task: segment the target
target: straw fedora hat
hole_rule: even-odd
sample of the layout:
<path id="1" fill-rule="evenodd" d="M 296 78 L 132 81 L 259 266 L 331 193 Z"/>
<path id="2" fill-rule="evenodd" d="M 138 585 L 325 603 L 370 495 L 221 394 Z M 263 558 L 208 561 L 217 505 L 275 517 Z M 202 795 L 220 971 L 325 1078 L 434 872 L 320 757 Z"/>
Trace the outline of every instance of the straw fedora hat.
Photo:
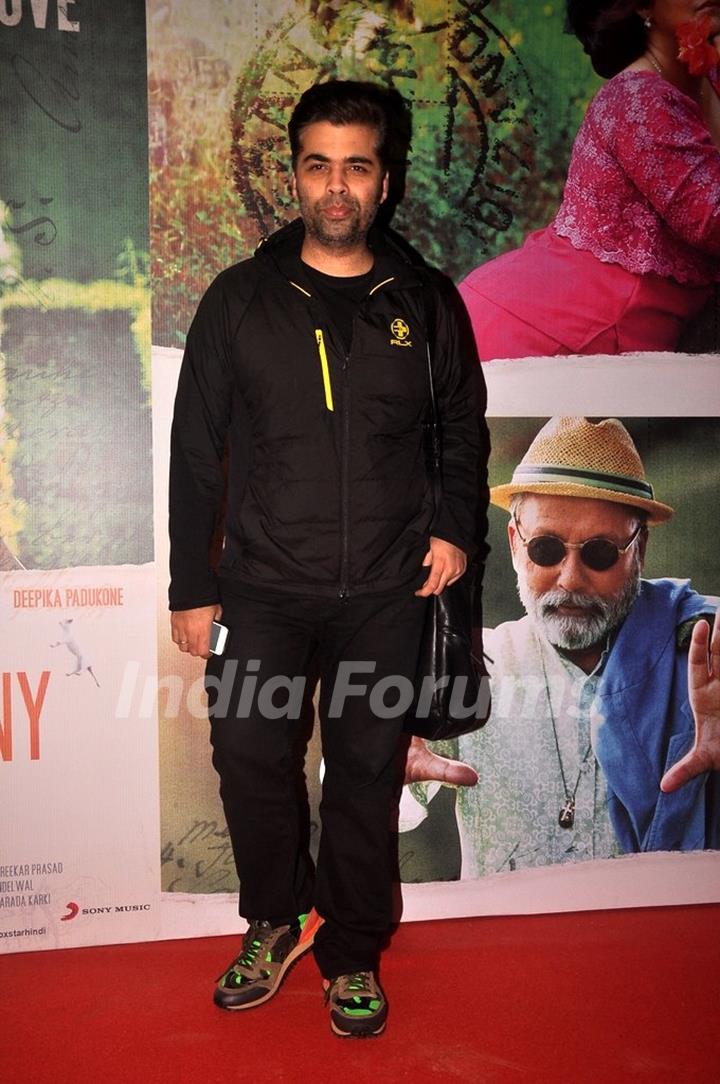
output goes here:
<path id="1" fill-rule="evenodd" d="M 655 500 L 652 486 L 647 482 L 642 462 L 630 435 L 620 421 L 612 418 L 593 423 L 584 417 L 556 417 L 549 420 L 537 435 L 514 472 L 511 483 L 490 488 L 491 503 L 509 511 L 510 499 L 517 494 L 530 493 L 578 497 L 603 500 L 639 508 L 648 513 L 648 525 L 667 521 L 673 514 L 672 508 Z"/>

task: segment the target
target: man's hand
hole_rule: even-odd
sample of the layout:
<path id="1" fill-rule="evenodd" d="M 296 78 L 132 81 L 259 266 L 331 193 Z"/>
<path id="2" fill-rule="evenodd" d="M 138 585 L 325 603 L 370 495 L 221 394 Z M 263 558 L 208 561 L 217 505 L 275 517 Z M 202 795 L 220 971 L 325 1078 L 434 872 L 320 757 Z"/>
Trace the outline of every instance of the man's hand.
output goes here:
<path id="1" fill-rule="evenodd" d="M 196 657 L 209 658 L 209 644 L 212 621 L 221 619 L 222 607 L 218 604 L 213 605 L 186 610 L 176 611 L 171 614 L 171 629 L 173 642 L 179 647 L 180 651 Z"/>
<path id="2" fill-rule="evenodd" d="M 660 787 L 663 792 L 672 792 L 703 772 L 720 769 L 720 609 L 716 613 L 711 636 L 706 620 L 698 621 L 693 629 L 688 658 L 688 686 L 689 698 L 695 722 L 695 742 L 692 750 L 672 767 L 661 780 Z"/>
<path id="3" fill-rule="evenodd" d="M 404 784 L 412 783 L 438 781 L 446 785 L 455 786 L 475 786 L 478 781 L 478 774 L 468 765 L 433 753 L 421 738 L 413 736 L 408 746 L 405 767 Z"/>
<path id="4" fill-rule="evenodd" d="M 441 594 L 445 587 L 454 582 L 462 576 L 467 566 L 467 555 L 460 549 L 447 541 L 434 537 L 430 537 L 430 547 L 423 561 L 423 567 L 430 567 L 430 572 L 425 582 L 420 589 L 415 592 L 415 596 L 424 597 Z"/>

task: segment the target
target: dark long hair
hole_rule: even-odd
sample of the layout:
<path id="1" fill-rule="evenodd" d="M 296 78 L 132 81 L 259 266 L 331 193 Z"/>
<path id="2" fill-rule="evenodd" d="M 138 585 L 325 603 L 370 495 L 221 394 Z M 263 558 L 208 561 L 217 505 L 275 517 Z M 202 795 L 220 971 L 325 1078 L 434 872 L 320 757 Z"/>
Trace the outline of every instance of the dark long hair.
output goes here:
<path id="1" fill-rule="evenodd" d="M 637 12 L 638 0 L 567 0 L 567 11 L 566 26 L 578 38 L 589 57 L 595 71 L 601 76 L 607 78 L 612 77 L 641 56 L 646 51 L 647 33 L 642 18 Z"/>

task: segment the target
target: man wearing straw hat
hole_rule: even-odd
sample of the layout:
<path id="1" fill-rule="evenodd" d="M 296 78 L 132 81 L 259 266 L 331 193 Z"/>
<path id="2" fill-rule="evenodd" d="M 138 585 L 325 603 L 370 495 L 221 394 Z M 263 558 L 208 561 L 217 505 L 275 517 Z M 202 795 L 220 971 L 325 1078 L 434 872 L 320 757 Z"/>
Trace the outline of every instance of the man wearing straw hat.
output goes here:
<path id="1" fill-rule="evenodd" d="M 673 509 L 656 500 L 630 435 L 616 418 L 594 423 L 579 417 L 552 418 L 537 435 L 509 483 L 491 488 L 491 502 L 509 511 L 508 538 L 526 617 L 484 632 L 486 649 L 492 660 L 493 725 L 459 740 L 460 759 L 479 769 L 478 786 L 459 789 L 457 803 L 465 877 L 571 860 L 609 857 L 624 852 L 719 847 L 720 835 L 720 619 L 709 628 L 717 601 L 701 597 L 684 580 L 641 580 L 649 528 L 669 520 Z"/>

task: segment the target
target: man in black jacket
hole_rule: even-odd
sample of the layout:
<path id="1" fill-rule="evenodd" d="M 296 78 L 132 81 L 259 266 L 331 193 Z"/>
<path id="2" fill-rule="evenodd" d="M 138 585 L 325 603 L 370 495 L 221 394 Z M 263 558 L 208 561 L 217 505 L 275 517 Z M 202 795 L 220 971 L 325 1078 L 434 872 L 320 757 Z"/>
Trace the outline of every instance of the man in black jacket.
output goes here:
<path id="1" fill-rule="evenodd" d="M 392 852 L 390 822 L 396 786 L 395 760 L 407 687 L 414 674 L 427 599 L 460 577 L 476 548 L 481 454 L 475 377 L 460 347 L 460 330 L 452 304 L 373 221 L 388 192 L 388 93 L 373 85 L 339 81 L 316 85 L 303 95 L 289 123 L 294 191 L 302 217 L 267 240 L 252 258 L 223 272 L 207 290 L 190 330 L 177 393 L 172 441 L 170 500 L 172 634 L 181 651 L 208 658 L 211 623 L 219 619 L 230 630 L 225 653 L 210 658 L 207 669 L 213 755 L 240 881 L 240 912 L 250 923 L 241 952 L 218 982 L 214 1001 L 228 1010 L 256 1006 L 274 995 L 292 962 L 312 945 L 327 991 L 333 1029 L 339 1035 L 375 1035 L 384 1028 L 388 1005 L 373 973 L 391 918 Z M 293 754 L 304 682 L 313 657 L 322 682 L 319 709 L 326 770 L 321 808 L 322 832 L 316 872 L 303 845 Z M 429 353 L 443 429 L 443 502 L 436 510 L 425 466 L 423 427 L 427 417 Z M 225 541 L 217 574 L 211 569 L 211 543 L 225 499 Z"/>

